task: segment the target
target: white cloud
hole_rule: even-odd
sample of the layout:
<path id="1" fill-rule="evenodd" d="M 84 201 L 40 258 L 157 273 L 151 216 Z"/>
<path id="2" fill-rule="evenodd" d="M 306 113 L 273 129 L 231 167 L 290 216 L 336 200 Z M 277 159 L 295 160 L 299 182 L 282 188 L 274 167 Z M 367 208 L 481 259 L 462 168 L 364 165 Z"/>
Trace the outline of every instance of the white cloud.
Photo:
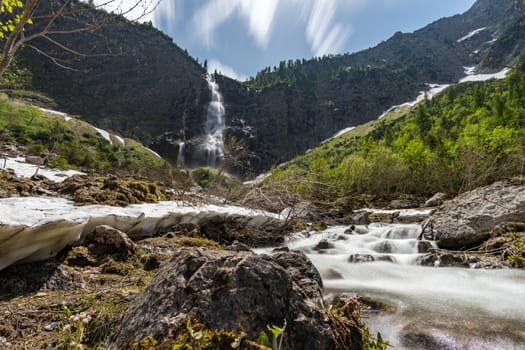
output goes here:
<path id="1" fill-rule="evenodd" d="M 248 77 L 244 74 L 240 73 L 231 67 L 226 65 L 215 59 L 212 59 L 208 61 L 208 71 L 209 73 L 213 73 L 216 71 L 221 74 L 237 80 L 240 81 L 245 81 Z"/>
<path id="2" fill-rule="evenodd" d="M 163 28 L 164 32 L 170 33 L 174 33 L 176 26 L 175 27 L 176 22 L 183 14 L 182 8 L 184 4 L 180 1 L 172 0 L 161 0 L 158 7 L 154 13 L 153 23 L 158 27 L 160 23 L 164 26 Z"/>
<path id="3" fill-rule="evenodd" d="M 193 18 L 194 27 L 199 36 L 207 46 L 211 46 L 213 41 L 213 33 L 217 27 L 223 23 L 236 13 L 240 15 L 247 23 L 249 32 L 261 47 L 266 47 L 272 30 L 274 17 L 279 0 L 209 0 L 205 5 L 198 9 Z"/>
<path id="4" fill-rule="evenodd" d="M 313 0 L 313 1 L 306 29 L 306 36 L 312 52 L 316 56 L 322 56 L 331 53 L 342 52 L 344 43 L 351 33 L 350 26 L 338 23 L 334 23 L 334 16 L 339 5 L 337 0 Z"/>
<path id="5" fill-rule="evenodd" d="M 274 16 L 277 8 L 278 2 L 277 0 L 244 0 L 240 3 L 242 12 L 248 21 L 249 28 L 250 32 L 262 47 L 266 47 L 271 33 Z"/>

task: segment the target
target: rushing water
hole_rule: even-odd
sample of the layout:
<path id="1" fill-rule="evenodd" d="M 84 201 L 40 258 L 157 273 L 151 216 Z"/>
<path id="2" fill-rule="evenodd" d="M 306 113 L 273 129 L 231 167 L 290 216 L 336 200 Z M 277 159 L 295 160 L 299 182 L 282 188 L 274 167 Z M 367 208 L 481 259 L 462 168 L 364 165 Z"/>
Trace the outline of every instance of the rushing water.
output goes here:
<path id="1" fill-rule="evenodd" d="M 208 107 L 207 116 L 205 126 L 205 139 L 203 145 L 205 151 L 206 161 L 206 165 L 210 167 L 216 167 L 218 163 L 223 157 L 223 132 L 225 128 L 225 110 L 221 93 L 220 93 L 218 84 L 215 82 L 213 74 L 209 74 L 207 78 L 208 84 L 211 91 L 211 100 Z"/>
<path id="2" fill-rule="evenodd" d="M 521 270 L 481 270 L 457 268 L 424 267 L 416 264 L 419 257 L 417 237 L 421 226 L 413 224 L 372 224 L 368 226 L 358 226 L 351 232 L 344 233 L 348 227 L 332 227 L 320 233 L 298 235 L 288 242 L 289 249 L 304 251 L 321 273 L 326 292 L 335 294 L 342 292 L 355 293 L 395 307 L 395 312 L 365 312 L 365 322 L 374 334 L 378 331 L 397 349 L 525 349 L 525 272 Z"/>

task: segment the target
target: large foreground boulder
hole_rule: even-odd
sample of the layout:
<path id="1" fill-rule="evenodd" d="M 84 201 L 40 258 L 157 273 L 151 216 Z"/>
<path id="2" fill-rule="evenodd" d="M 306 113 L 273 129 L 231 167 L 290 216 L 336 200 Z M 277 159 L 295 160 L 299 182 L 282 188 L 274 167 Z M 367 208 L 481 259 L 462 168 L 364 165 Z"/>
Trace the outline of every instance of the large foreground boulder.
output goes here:
<path id="1" fill-rule="evenodd" d="M 525 222 L 525 184 L 520 181 L 513 181 L 509 180 L 499 182 L 464 193 L 451 200 L 447 201 L 431 215 L 431 230 L 440 248 L 456 250 L 480 244 L 489 238 L 491 230 L 499 224 L 506 222 Z"/>
<path id="2" fill-rule="evenodd" d="M 107 344 L 107 349 L 126 349 L 149 337 L 164 344 L 175 341 L 180 330 L 185 328 L 187 320 L 203 322 L 209 330 L 245 331 L 248 339 L 256 339 L 261 331 L 267 331 L 267 325 L 282 326 L 286 319 L 287 324 L 284 336 L 284 349 L 359 349 L 361 345 L 358 324 L 354 327 L 338 318 L 325 309 L 321 293 L 321 279 L 318 272 L 304 254 L 284 252 L 271 257 L 248 252 L 205 250 L 198 248 L 181 249 L 166 263 L 124 314 Z"/>

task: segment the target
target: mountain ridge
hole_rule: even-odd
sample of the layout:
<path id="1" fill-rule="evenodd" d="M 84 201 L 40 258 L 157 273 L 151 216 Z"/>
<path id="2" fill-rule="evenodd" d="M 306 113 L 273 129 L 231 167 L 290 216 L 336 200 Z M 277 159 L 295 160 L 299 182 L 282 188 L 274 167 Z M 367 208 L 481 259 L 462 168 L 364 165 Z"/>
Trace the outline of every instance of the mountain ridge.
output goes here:
<path id="1" fill-rule="evenodd" d="M 413 100 L 428 83 L 454 83 L 465 75 L 465 66 L 476 66 L 479 71 L 493 71 L 513 62 L 524 46 L 518 15 L 511 0 L 496 3 L 486 0 L 478 0 L 466 13 L 438 20 L 412 33 L 397 33 L 375 47 L 352 54 L 336 55 L 300 61 L 298 66 L 307 73 L 291 82 L 283 81 L 273 86 L 255 86 L 253 81 L 242 83 L 223 76 L 217 77 L 226 108 L 225 145 L 232 136 L 246 144 L 247 150 L 230 170 L 244 177 L 252 177 L 311 148 L 341 129 L 363 123 L 375 118 L 391 106 Z M 80 64 L 90 73 L 65 72 L 51 64 L 36 60 L 26 53 L 21 61 L 33 72 L 33 87 L 52 96 L 63 110 L 79 114 L 95 124 L 141 140 L 173 163 L 177 161 L 180 144 L 184 141 L 184 158 L 188 166 L 199 166 L 200 160 L 194 156 L 203 136 L 210 91 L 205 79 L 206 70 L 159 32 L 142 25 L 136 25 L 123 22 L 114 28 L 107 28 L 96 37 L 90 34 L 73 38 L 70 44 L 82 46 L 79 41 L 102 44 L 105 39 L 117 47 L 121 41 L 131 56 L 97 58 Z M 287 71 L 286 62 L 284 69 L 266 73 L 267 78 Z M 462 40 L 466 35 L 483 27 L 478 33 Z"/>

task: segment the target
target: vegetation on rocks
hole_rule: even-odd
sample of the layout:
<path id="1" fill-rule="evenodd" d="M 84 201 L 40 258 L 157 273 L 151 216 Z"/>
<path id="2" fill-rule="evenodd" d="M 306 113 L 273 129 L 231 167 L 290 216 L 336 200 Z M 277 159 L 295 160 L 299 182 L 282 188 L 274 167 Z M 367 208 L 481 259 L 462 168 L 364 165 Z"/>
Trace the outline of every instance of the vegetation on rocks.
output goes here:
<path id="1" fill-rule="evenodd" d="M 367 193 L 377 197 L 389 198 L 404 193 L 419 196 L 428 196 L 437 192 L 456 193 L 472 189 L 502 179 L 523 174 L 525 157 L 525 75 L 517 70 L 504 80 L 462 84 L 448 88 L 439 96 L 408 111 L 402 110 L 366 126 L 362 126 L 328 142 L 310 152 L 274 169 L 266 183 L 277 183 L 294 179 L 294 189 L 308 198 L 329 199 Z"/>
<path id="2" fill-rule="evenodd" d="M 78 119 L 73 118 L 67 121 L 61 116 L 44 112 L 35 107 L 16 100 L 11 100 L 4 96 L 0 99 L 0 143 L 9 143 L 17 145 L 31 155 L 43 157 L 47 166 L 63 169 L 81 169 L 98 172 L 109 172 L 148 176 L 167 177 L 172 170 L 169 164 L 149 151 L 143 146 L 137 142 L 129 139 L 125 140 L 125 145 L 120 144 L 116 138 L 112 144 L 105 139 L 90 125 Z"/>

